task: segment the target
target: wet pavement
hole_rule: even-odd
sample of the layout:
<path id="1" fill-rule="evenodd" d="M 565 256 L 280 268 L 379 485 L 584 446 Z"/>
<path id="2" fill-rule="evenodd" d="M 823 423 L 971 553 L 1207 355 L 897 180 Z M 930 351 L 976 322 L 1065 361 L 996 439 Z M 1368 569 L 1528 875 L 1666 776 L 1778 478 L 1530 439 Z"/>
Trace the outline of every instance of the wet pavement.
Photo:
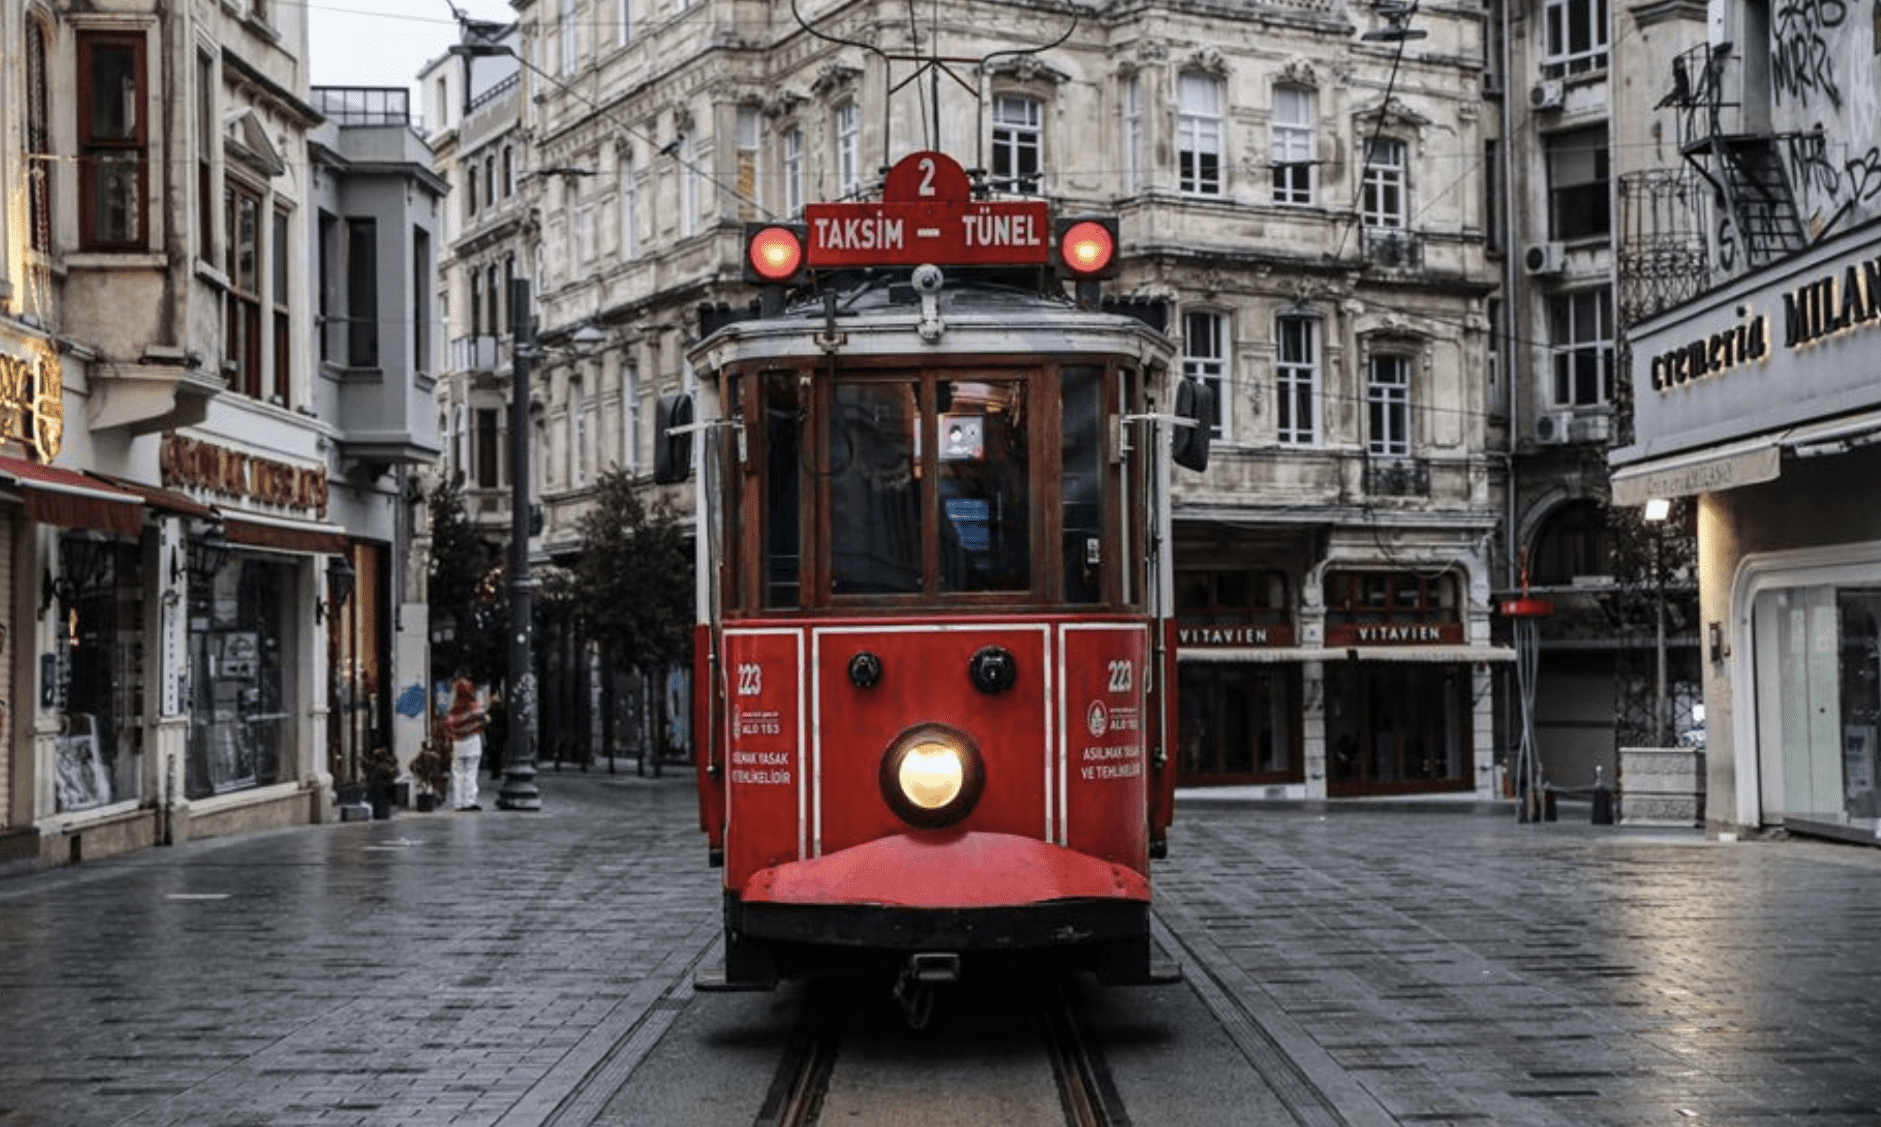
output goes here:
<path id="1" fill-rule="evenodd" d="M 647 780 L 623 773 L 543 773 L 541 813 L 418 814 L 217 839 L 0 880 L 0 1126 L 438 1124 L 565 1127 L 617 1120 L 637 1068 L 683 1068 L 700 1054 L 671 1043 L 697 1024 L 697 1007 L 732 1003 L 690 992 L 691 967 L 716 955 L 717 894 L 684 772 Z M 1824 1125 L 1881 1124 L 1881 850 L 1796 839 L 1709 843 L 1696 831 L 1641 831 L 1574 820 L 1522 826 L 1504 808 L 1263 806 L 1201 794 L 1180 801 L 1170 860 L 1156 870 L 1164 942 L 1187 964 L 1197 1004 L 1167 1010 L 1249 1027 L 1254 1058 L 1276 1055 L 1346 1123 Z M 1136 1124 L 1166 1122 L 1141 1105 Z"/>

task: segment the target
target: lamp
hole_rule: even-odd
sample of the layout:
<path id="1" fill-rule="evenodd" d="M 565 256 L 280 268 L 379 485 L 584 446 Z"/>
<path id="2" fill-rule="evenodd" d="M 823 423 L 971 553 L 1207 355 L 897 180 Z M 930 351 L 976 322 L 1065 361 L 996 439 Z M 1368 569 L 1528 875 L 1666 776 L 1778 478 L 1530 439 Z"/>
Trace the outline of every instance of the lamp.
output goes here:
<path id="1" fill-rule="evenodd" d="M 1668 519 L 1670 512 L 1670 500 L 1663 498 L 1650 498 L 1645 503 L 1643 513 L 1644 519 L 1649 522 L 1663 522 Z"/>
<path id="2" fill-rule="evenodd" d="M 37 617 L 43 619 L 55 596 L 63 603 L 72 603 L 103 576 L 109 567 L 112 542 L 69 536 L 61 539 L 58 548 L 61 558 L 61 574 L 54 578 L 49 567 L 44 571 Z"/>
<path id="3" fill-rule="evenodd" d="M 181 579 L 185 570 L 193 581 L 205 582 L 213 578 L 227 562 L 233 548 L 223 533 L 221 525 L 211 525 L 202 535 L 190 540 L 187 545 L 186 563 L 173 549 L 170 568 L 170 578 L 173 583 Z"/>
<path id="4" fill-rule="evenodd" d="M 457 625 L 455 616 L 447 609 L 440 608 L 432 615 L 430 635 L 433 645 L 446 645 L 454 641 Z"/>
<path id="5" fill-rule="evenodd" d="M 326 575 L 327 599 L 315 601 L 316 622 L 322 621 L 335 613 L 346 604 L 354 590 L 357 578 L 356 573 L 344 556 L 334 556 L 328 563 Z"/>

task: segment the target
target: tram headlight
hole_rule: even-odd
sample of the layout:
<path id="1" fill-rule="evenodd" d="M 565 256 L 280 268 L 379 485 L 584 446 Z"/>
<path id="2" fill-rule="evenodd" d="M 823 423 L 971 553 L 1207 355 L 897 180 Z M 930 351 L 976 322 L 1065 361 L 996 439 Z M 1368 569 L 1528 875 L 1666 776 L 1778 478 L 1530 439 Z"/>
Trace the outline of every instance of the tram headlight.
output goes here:
<path id="1" fill-rule="evenodd" d="M 940 725 L 925 725 L 906 732 L 891 745 L 882 761 L 880 783 L 884 798 L 899 817 L 913 825 L 930 828 L 951 824 L 965 817 L 977 803 L 985 778 L 979 751 L 965 734 Z"/>

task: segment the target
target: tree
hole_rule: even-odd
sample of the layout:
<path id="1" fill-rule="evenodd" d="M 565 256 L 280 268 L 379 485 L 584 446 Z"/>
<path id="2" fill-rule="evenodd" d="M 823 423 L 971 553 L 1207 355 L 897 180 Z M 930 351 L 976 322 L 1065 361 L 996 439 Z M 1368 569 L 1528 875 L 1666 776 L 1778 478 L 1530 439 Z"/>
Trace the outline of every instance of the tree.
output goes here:
<path id="1" fill-rule="evenodd" d="M 460 487 L 444 481 L 429 496 L 431 542 L 428 569 L 428 606 L 433 631 L 432 666 L 435 680 L 466 675 L 481 684 L 496 684 L 504 675 L 507 653 L 504 643 L 508 618 L 507 590 L 498 564 L 498 546 L 486 542 L 464 508 Z M 449 623 L 450 638 L 437 637 L 440 627 Z"/>
<path id="2" fill-rule="evenodd" d="M 606 668 L 635 668 L 648 677 L 690 656 L 693 615 L 692 557 L 686 533 L 670 501 L 662 496 L 649 511 L 628 473 L 617 469 L 606 472 L 597 482 L 596 503 L 581 519 L 582 554 L 575 570 L 575 583 L 589 637 L 595 642 Z M 612 678 L 604 682 L 608 691 L 607 725 L 613 727 Z"/>

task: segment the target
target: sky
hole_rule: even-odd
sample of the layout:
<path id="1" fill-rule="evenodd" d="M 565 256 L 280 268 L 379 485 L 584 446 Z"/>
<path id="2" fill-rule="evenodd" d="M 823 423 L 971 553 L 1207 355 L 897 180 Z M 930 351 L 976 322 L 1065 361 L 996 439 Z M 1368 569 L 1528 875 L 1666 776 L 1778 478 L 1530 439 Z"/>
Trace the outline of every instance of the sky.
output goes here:
<path id="1" fill-rule="evenodd" d="M 505 23 L 514 19 L 514 11 L 505 0 L 309 0 L 310 74 L 314 86 L 414 86 L 419 69 L 457 42 L 457 29 L 452 16 L 453 3 L 473 18 Z"/>

